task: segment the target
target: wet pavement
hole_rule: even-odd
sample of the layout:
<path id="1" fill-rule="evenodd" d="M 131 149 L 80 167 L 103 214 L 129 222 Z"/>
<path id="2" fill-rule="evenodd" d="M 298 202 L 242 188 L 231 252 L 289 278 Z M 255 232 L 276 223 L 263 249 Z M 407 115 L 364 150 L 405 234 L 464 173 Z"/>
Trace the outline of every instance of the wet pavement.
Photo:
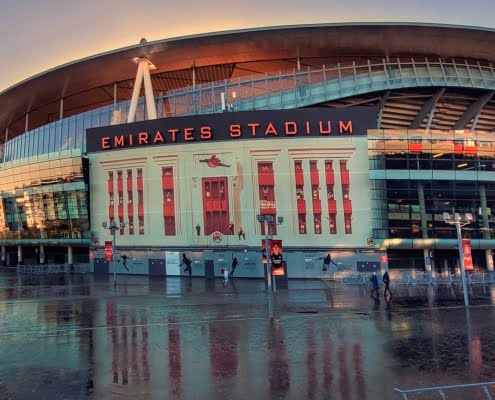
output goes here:
<path id="1" fill-rule="evenodd" d="M 391 286 L 395 296 L 389 301 L 374 302 L 366 287 L 331 284 L 319 281 L 288 281 L 288 289 L 280 289 L 275 296 L 275 320 L 271 323 L 267 317 L 267 298 L 262 280 L 233 280 L 224 288 L 221 280 L 178 278 L 118 277 L 118 287 L 114 289 L 111 277 L 97 278 L 91 275 L 55 276 L 21 276 L 0 271 L 0 399 L 313 399 L 347 399 L 366 400 L 399 399 L 393 389 L 490 381 L 495 379 L 495 307 L 495 287 L 477 286 L 471 288 L 472 307 L 466 313 L 460 288 Z M 412 399 L 435 398 L 425 396 Z"/>

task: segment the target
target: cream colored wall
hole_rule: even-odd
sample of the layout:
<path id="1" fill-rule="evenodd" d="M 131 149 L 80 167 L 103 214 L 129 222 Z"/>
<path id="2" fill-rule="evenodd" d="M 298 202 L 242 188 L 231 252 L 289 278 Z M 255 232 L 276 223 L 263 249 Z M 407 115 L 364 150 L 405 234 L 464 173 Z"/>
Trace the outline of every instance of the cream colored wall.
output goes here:
<path id="1" fill-rule="evenodd" d="M 119 246 L 181 247 L 188 246 L 210 247 L 232 245 L 259 246 L 261 233 L 256 217 L 259 212 L 257 162 L 264 160 L 273 161 L 275 176 L 275 195 L 277 203 L 277 216 L 284 216 L 284 223 L 278 227 L 278 239 L 284 240 L 284 246 L 333 247 L 367 247 L 366 239 L 371 236 L 370 191 L 368 172 L 368 158 L 366 137 L 252 140 L 151 147 L 90 154 L 91 216 L 93 235 L 102 244 L 104 240 L 110 240 L 110 233 L 101 227 L 101 221 L 108 221 L 108 210 L 107 171 L 122 169 L 124 182 L 124 215 L 127 224 L 126 168 L 133 168 L 135 235 L 129 235 L 127 226 L 123 237 L 117 233 L 117 242 Z M 204 236 L 202 189 L 202 177 L 228 177 L 230 220 L 234 221 L 236 234 L 240 226 L 245 230 L 247 239 L 239 241 L 238 236 L 224 235 L 221 243 L 215 243 L 210 236 Z M 176 236 L 165 236 L 163 218 L 163 197 L 161 179 L 161 167 L 170 165 L 174 167 L 176 215 Z M 334 191 L 338 206 L 337 235 L 329 234 L 325 178 L 324 159 L 334 159 L 335 182 Z M 294 170 L 295 159 L 303 161 L 307 218 L 307 235 L 298 234 Z M 313 226 L 309 160 L 317 160 L 320 177 L 323 234 L 315 236 Z M 348 159 L 351 186 L 350 197 L 353 209 L 352 235 L 345 235 L 339 159 Z M 136 168 L 143 168 L 144 186 L 145 234 L 139 235 L 137 200 Z M 213 153 L 228 167 L 211 168 L 199 160 L 210 158 Z M 115 215 L 117 219 L 117 177 L 114 171 Z M 201 226 L 201 237 L 197 237 L 195 227 L 198 222 Z"/>

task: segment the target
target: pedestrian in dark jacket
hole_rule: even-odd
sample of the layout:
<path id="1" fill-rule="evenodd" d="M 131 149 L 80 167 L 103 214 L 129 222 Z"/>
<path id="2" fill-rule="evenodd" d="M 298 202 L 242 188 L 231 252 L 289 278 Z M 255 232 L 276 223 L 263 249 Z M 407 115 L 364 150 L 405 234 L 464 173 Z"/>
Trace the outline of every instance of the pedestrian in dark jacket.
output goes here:
<path id="1" fill-rule="evenodd" d="M 325 272 L 327 271 L 331 263 L 338 267 L 338 266 L 332 259 L 330 253 L 327 253 L 326 257 L 319 259 L 323 259 L 322 271 Z"/>
<path id="2" fill-rule="evenodd" d="M 373 274 L 370 279 L 370 280 L 372 284 L 371 297 L 374 297 L 373 294 L 375 291 L 378 298 L 379 294 L 379 286 L 378 279 L 375 271 Z"/>
<path id="3" fill-rule="evenodd" d="M 238 261 L 236 257 L 234 257 L 234 258 L 231 265 L 230 277 L 233 277 L 235 270 L 238 265 Z"/>
<path id="4" fill-rule="evenodd" d="M 191 278 L 192 274 L 192 262 L 191 260 L 187 258 L 187 257 L 184 252 L 182 262 L 179 266 L 186 265 L 186 267 L 184 270 L 184 272 L 189 272 L 189 275 Z"/>
<path id="5" fill-rule="evenodd" d="M 391 297 L 392 295 L 392 293 L 389 287 L 390 283 L 390 278 L 388 272 L 389 271 L 385 271 L 385 272 L 382 279 L 385 286 L 384 295 L 386 297 L 387 290 L 389 293 Z"/>

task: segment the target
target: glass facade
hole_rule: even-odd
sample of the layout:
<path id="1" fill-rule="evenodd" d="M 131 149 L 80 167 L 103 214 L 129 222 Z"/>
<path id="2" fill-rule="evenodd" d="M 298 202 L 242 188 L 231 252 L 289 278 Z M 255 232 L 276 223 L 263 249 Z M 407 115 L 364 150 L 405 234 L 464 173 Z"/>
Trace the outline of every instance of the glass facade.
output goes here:
<path id="1" fill-rule="evenodd" d="M 37 157 L 30 159 L 22 165 L 16 162 L 4 163 L 0 173 L 0 182 L 2 182 L 0 207 L 0 239 L 79 239 L 90 238 L 88 195 L 88 161 L 81 157 L 80 151 L 66 151 L 59 153 L 53 153 L 49 156 Z"/>
<path id="2" fill-rule="evenodd" d="M 7 162 L 50 153 L 64 151 L 74 149 L 81 149 L 84 154 L 86 148 L 85 139 L 85 135 L 86 129 L 114 124 L 125 123 L 127 118 L 127 112 L 130 101 L 125 101 L 114 105 L 110 105 L 66 118 L 43 126 L 28 132 L 12 139 L 3 145 L 3 160 Z M 138 105 L 138 110 L 136 114 L 136 121 L 141 121 L 145 119 L 145 111 L 144 100 L 141 98 Z"/>
<path id="3" fill-rule="evenodd" d="M 447 83 L 456 86 L 474 87 L 484 89 L 495 88 L 495 81 L 491 65 L 467 60 L 447 61 L 422 57 L 398 58 L 392 62 L 377 58 L 366 60 L 343 61 L 335 65 L 309 68 L 305 71 L 272 75 L 266 74 L 240 77 L 212 82 L 208 82 L 165 92 L 155 98 L 157 109 L 157 117 L 193 115 L 236 111 L 282 109 L 293 109 L 308 106 L 372 91 L 398 89 L 408 86 L 443 86 Z M 7 142 L 4 146 L 2 159 L 9 161 L 57 151 L 79 148 L 85 151 L 85 129 L 126 122 L 130 99 L 116 104 L 111 104 L 57 121 L 30 131 Z M 465 133 L 454 133 L 450 144 L 453 153 L 461 147 L 471 147 Z M 135 121 L 142 121 L 146 119 L 145 99 L 139 98 Z M 411 168 L 428 168 L 428 162 L 419 156 L 410 160 Z M 447 168 L 455 159 L 441 156 L 434 162 Z M 421 132 L 416 131 L 417 148 L 421 143 L 426 146 Z M 447 154 L 450 150 L 447 146 L 442 153 Z M 431 147 L 441 150 L 432 142 Z M 438 131 L 440 137 L 446 133 Z M 482 138 L 476 139 L 482 143 Z"/>
<path id="4" fill-rule="evenodd" d="M 492 238 L 493 233 L 487 229 L 495 227 L 495 220 L 492 215 L 495 205 L 495 137 L 492 133 L 482 132 L 405 130 L 377 130 L 369 132 L 369 144 L 370 172 L 372 187 L 372 203 L 374 238 L 456 238 L 455 228 L 444 223 L 443 212 L 471 213 L 475 220 L 464 229 L 465 237 L 474 238 Z"/>

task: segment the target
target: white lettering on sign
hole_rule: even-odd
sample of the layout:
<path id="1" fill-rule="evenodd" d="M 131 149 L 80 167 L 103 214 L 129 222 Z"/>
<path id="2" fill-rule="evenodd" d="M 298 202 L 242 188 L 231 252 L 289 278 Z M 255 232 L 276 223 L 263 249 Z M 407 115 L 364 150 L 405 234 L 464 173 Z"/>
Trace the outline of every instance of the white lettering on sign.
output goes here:
<path id="1" fill-rule="evenodd" d="M 264 209 L 275 209 L 276 207 L 276 203 L 275 201 L 265 200 L 260 200 L 260 207 Z"/>

